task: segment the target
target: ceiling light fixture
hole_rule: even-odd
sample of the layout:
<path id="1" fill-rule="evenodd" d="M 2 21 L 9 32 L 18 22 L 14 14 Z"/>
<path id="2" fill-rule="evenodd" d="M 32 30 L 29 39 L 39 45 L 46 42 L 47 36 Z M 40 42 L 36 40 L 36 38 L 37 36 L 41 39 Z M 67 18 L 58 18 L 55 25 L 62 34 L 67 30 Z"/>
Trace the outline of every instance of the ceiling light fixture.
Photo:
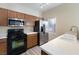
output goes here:
<path id="1" fill-rule="evenodd" d="M 43 8 L 49 5 L 49 3 L 41 3 L 40 6 L 40 8 Z"/>

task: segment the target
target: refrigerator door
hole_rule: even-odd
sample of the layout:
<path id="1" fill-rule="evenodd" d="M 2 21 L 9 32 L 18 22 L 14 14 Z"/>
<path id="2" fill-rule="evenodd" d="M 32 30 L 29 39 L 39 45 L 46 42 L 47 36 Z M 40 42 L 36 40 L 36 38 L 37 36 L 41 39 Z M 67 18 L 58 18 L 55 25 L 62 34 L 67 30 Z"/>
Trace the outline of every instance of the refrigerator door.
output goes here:
<path id="1" fill-rule="evenodd" d="M 42 20 L 40 22 L 40 45 L 45 44 L 47 41 L 48 43 L 48 21 Z"/>
<path id="2" fill-rule="evenodd" d="M 48 32 L 48 21 L 44 20 L 40 20 L 40 26 L 39 24 L 40 28 L 40 33 L 42 29 L 44 32 Z"/>
<path id="3" fill-rule="evenodd" d="M 38 42 L 39 40 L 38 45 L 41 45 L 47 42 L 48 42 L 48 32 L 47 34 L 48 26 L 48 22 L 43 20 L 38 20 L 40 21 L 35 21 L 34 32 L 38 32 Z"/>
<path id="4" fill-rule="evenodd" d="M 48 42 L 48 33 L 44 33 L 42 31 L 40 34 L 40 45 L 44 44 Z"/>

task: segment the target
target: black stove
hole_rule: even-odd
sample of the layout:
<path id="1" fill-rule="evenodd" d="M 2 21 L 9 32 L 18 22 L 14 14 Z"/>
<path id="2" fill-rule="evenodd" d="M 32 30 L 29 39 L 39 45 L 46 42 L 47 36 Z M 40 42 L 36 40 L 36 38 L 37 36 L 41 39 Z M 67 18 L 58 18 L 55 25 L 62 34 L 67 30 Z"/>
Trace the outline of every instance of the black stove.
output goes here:
<path id="1" fill-rule="evenodd" d="M 23 29 L 8 29 L 8 33 L 7 44 L 7 54 L 10 55 L 17 55 L 22 53 L 26 51 L 26 41 L 24 31 Z"/>

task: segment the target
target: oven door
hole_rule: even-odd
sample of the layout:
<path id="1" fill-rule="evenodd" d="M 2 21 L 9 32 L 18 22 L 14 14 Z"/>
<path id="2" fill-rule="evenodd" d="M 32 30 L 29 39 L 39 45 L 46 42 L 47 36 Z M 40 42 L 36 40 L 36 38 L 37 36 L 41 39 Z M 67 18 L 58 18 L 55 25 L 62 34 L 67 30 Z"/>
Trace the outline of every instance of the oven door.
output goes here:
<path id="1" fill-rule="evenodd" d="M 8 45 L 7 50 L 7 54 L 12 55 L 14 55 L 22 53 L 26 51 L 26 44 L 25 37 L 23 33 L 23 29 L 18 29 L 20 30 L 16 29 L 10 29 L 8 32 L 7 47 Z"/>
<path id="2" fill-rule="evenodd" d="M 14 49 L 24 46 L 24 41 L 22 40 L 14 40 L 16 41 L 12 41 L 12 50 L 16 50 Z"/>

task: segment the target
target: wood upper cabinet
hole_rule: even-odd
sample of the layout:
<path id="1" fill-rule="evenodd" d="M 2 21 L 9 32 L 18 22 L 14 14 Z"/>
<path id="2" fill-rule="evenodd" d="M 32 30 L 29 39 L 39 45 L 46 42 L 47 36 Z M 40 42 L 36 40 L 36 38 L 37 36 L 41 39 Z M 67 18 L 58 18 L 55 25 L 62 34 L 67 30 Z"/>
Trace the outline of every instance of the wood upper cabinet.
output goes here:
<path id="1" fill-rule="evenodd" d="M 38 19 L 38 17 L 30 15 L 25 14 L 24 16 L 25 20 L 29 20 L 34 21 L 37 19 Z"/>
<path id="2" fill-rule="evenodd" d="M 22 13 L 17 12 L 9 10 L 8 11 L 8 16 L 9 18 L 13 18 L 24 19 L 24 14 Z"/>
<path id="3" fill-rule="evenodd" d="M 4 39 L 0 39 L 0 55 L 4 55 L 7 54 L 7 43 L 6 38 Z"/>
<path id="4" fill-rule="evenodd" d="M 8 18 L 7 13 L 7 9 L 0 8 L 0 26 L 7 26 L 8 24 Z"/>
<path id="5" fill-rule="evenodd" d="M 30 48 L 38 44 L 38 40 L 37 42 L 38 38 L 37 40 L 37 34 L 28 34 L 27 37 L 27 48 Z"/>
<path id="6" fill-rule="evenodd" d="M 0 26 L 7 26 L 8 24 L 8 18 L 13 18 L 24 19 L 25 22 L 27 22 L 27 20 L 33 22 L 33 23 L 30 24 L 34 25 L 34 21 L 36 21 L 37 18 L 38 20 L 38 17 L 26 14 L 25 14 L 18 12 L 14 11 L 1 8 L 0 9 Z"/>
<path id="7" fill-rule="evenodd" d="M 16 17 L 20 19 L 24 19 L 24 14 L 22 13 L 16 12 Z"/>
<path id="8" fill-rule="evenodd" d="M 16 13 L 15 11 L 8 10 L 8 18 L 17 18 Z"/>
<path id="9" fill-rule="evenodd" d="M 38 17 L 30 15 L 25 14 L 24 16 L 25 22 L 26 24 L 24 25 L 29 26 L 34 26 L 35 22 L 38 18 Z M 30 25 L 27 25 L 27 21 L 28 23 Z"/>

